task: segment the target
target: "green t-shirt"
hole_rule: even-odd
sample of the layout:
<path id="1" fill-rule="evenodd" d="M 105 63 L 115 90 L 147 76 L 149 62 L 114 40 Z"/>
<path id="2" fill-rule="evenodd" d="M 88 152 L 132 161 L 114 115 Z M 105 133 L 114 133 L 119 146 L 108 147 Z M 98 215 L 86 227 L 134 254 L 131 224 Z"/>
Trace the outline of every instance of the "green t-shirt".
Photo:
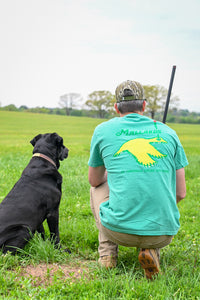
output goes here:
<path id="1" fill-rule="evenodd" d="M 176 170 L 185 167 L 188 163 L 185 153 L 177 135 L 174 131 L 164 124 L 138 114 L 132 113 L 122 117 L 117 117 L 112 119 L 97 126 L 92 137 L 89 163 L 89 166 L 94 167 L 104 165 L 108 174 L 109 196 L 109 200 L 101 204 L 100 209 L 100 216 L 102 225 L 113 231 L 139 235 L 175 235 L 180 227 L 179 220 L 180 215 L 176 203 Z"/>

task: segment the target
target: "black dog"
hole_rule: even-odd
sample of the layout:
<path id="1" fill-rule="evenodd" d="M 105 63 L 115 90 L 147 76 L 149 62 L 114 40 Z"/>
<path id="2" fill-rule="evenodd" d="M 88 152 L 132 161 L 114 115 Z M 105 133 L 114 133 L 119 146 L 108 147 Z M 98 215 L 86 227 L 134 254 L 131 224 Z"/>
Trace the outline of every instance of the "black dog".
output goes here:
<path id="1" fill-rule="evenodd" d="M 62 137 L 55 133 L 38 134 L 30 143 L 34 146 L 33 155 L 28 165 L 24 170 L 21 177 L 0 205 L 0 247 L 3 251 L 3 254 L 10 250 L 13 254 L 17 251 L 17 247 L 23 249 L 25 245 L 37 230 L 44 237 L 43 222 L 46 218 L 50 232 L 51 238 L 53 238 L 55 244 L 59 246 L 59 207 L 61 196 L 62 175 L 57 171 L 60 165 L 59 160 L 64 160 L 68 155 L 68 149 L 64 146 Z"/>

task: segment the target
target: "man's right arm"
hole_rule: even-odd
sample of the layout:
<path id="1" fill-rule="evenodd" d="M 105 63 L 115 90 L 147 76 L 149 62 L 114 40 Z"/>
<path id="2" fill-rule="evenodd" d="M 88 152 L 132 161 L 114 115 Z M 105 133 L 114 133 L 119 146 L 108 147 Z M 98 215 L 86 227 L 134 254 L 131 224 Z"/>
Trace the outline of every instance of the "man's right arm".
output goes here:
<path id="1" fill-rule="evenodd" d="M 176 202 L 178 203 L 180 201 L 185 198 L 186 194 L 186 190 L 185 177 L 185 172 L 184 168 L 182 168 L 177 170 L 176 171 Z"/>

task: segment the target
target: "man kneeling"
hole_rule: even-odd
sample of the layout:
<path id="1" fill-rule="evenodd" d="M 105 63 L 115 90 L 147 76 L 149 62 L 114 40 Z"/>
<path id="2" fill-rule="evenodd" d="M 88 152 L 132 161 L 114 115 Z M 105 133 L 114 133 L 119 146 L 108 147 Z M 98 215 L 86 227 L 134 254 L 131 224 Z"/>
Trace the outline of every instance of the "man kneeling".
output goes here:
<path id="1" fill-rule="evenodd" d="M 116 89 L 116 98 L 115 109 L 119 116 L 97 126 L 92 137 L 89 164 L 89 182 L 91 186 L 91 207 L 99 233 L 99 264 L 109 269 L 117 265 L 118 245 L 141 248 L 138 258 L 147 278 L 151 279 L 159 272 L 160 266 L 159 262 L 160 248 L 164 247 L 170 243 L 180 227 L 179 220 L 180 215 L 176 204 L 185 197 L 186 193 L 184 168 L 188 163 L 183 148 L 175 131 L 164 124 L 143 116 L 146 104 L 143 89 L 140 83 L 128 80 L 119 85 Z"/>

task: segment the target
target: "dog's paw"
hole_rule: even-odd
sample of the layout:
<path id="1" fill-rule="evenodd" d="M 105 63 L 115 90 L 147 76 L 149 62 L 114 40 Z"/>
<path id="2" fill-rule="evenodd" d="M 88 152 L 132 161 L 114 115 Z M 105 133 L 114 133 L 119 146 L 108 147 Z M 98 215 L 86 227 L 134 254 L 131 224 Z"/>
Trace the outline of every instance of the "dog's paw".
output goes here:
<path id="1" fill-rule="evenodd" d="M 71 251 L 67 248 L 63 250 L 65 251 L 63 252 L 66 252 L 70 254 L 71 254 Z"/>

